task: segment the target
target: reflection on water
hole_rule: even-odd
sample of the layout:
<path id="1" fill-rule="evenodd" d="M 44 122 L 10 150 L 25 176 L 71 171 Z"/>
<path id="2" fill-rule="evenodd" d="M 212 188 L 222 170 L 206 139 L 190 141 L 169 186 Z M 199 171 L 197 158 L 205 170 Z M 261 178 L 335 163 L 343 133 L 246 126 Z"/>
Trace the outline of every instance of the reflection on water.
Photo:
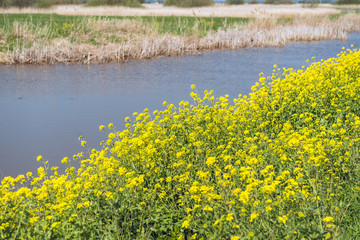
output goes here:
<path id="1" fill-rule="evenodd" d="M 113 122 L 120 131 L 124 124 L 123 119 L 136 111 L 140 113 L 145 107 L 151 110 L 162 109 L 162 101 L 176 104 L 182 100 L 189 100 L 190 85 L 195 83 L 199 91 L 214 89 L 216 96 L 229 94 L 232 99 L 240 94 L 248 94 L 252 85 L 257 81 L 260 71 L 270 76 L 273 66 L 299 68 L 314 55 L 317 60 L 333 57 L 340 53 L 343 46 L 347 48 L 353 43 L 355 48 L 360 46 L 360 34 L 352 34 L 347 42 L 327 41 L 307 43 L 302 42 L 289 44 L 282 48 L 241 49 L 237 51 L 213 51 L 198 55 L 129 62 L 120 64 L 86 65 L 22 66 L 0 66 L 0 168 L 3 175 L 15 175 L 37 170 L 36 156 L 41 155 L 53 165 L 60 165 L 60 161 L 63 157 L 72 155 L 83 150 L 77 138 L 81 135 L 87 139 L 91 147 L 99 148 L 99 142 L 106 136 L 98 131 L 98 125 Z"/>

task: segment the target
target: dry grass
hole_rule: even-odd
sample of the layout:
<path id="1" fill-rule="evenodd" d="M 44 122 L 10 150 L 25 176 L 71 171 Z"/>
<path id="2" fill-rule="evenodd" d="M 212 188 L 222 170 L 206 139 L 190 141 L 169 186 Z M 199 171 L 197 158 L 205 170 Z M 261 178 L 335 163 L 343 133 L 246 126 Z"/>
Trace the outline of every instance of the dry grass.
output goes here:
<path id="1" fill-rule="evenodd" d="M 205 49 L 219 48 L 228 49 L 235 49 L 245 47 L 262 47 L 267 46 L 275 47 L 282 46 L 288 42 L 295 41 L 313 41 L 333 39 L 345 40 L 349 32 L 358 31 L 360 30 L 360 18 L 356 17 L 346 16 L 334 22 L 326 19 L 315 21 L 307 19 L 297 19 L 290 24 L 277 24 L 275 20 L 271 19 L 257 20 L 248 24 L 246 28 L 238 27 L 225 31 L 219 31 L 200 40 L 201 46 Z"/>
<path id="2" fill-rule="evenodd" d="M 18 63 L 25 64 L 48 64 L 73 62 L 80 63 L 92 63 L 119 62 L 134 59 L 143 59 L 184 54 L 213 49 L 234 49 L 246 47 L 252 47 L 281 46 L 290 41 L 308 41 L 330 39 L 346 39 L 348 33 L 360 30 L 360 15 L 345 15 L 334 21 L 330 21 L 326 18 L 303 18 L 279 24 L 276 19 L 258 19 L 246 25 L 237 25 L 225 30 L 219 30 L 215 32 L 210 32 L 205 38 L 194 35 L 190 37 L 170 35 L 170 34 L 161 35 L 154 29 L 146 25 L 140 20 L 100 20 L 90 19 L 83 23 L 93 31 L 84 33 L 80 31 L 73 31 L 68 38 L 55 39 L 47 41 L 36 37 L 31 47 L 18 46 L 6 54 L 0 54 L 0 63 L 14 64 Z M 19 31 L 13 33 L 20 37 L 27 37 L 27 27 L 23 26 Z M 114 33 L 118 31 L 121 41 L 109 41 L 107 37 Z M 87 43 L 89 37 L 96 38 L 97 45 Z M 75 37 L 77 39 L 76 43 L 70 41 Z M 101 36 L 96 33 L 103 32 Z"/>
<path id="3" fill-rule="evenodd" d="M 252 17 L 256 19 L 245 25 L 236 25 L 225 30 L 211 31 L 204 38 L 197 34 L 190 36 L 183 36 L 160 33 L 156 27 L 139 19 L 133 20 L 126 19 L 102 20 L 94 18 L 88 19 L 79 25 L 85 26 L 86 32 L 79 29 L 73 29 L 69 36 L 60 38 L 48 37 L 51 31 L 47 26 L 40 27 L 34 31 L 32 27 L 14 22 L 12 37 L 19 39 L 19 44 L 6 53 L 0 53 L 0 63 L 11 64 L 48 64 L 73 62 L 82 63 L 91 63 L 118 62 L 133 59 L 142 59 L 194 53 L 204 50 L 217 49 L 234 49 L 246 47 L 273 47 L 282 46 L 289 41 L 308 41 L 332 39 L 346 39 L 348 33 L 360 30 L 360 16 L 347 14 L 332 22 L 325 16 L 340 13 L 331 5 L 322 5 L 317 8 L 305 8 L 300 5 L 252 5 L 230 6 L 220 4 L 210 7 L 184 9 L 152 4 L 137 9 L 124 7 L 89 7 L 72 5 L 68 6 L 57 6 L 49 10 L 40 10 L 32 8 L 18 9 L 1 9 L 0 13 L 54 13 L 66 15 L 151 16 L 190 16 L 207 17 L 211 16 L 230 17 Z M 279 18 L 284 20 L 279 23 Z M 30 46 L 25 44 L 31 42 Z"/>
<path id="4" fill-rule="evenodd" d="M 60 5 L 48 10 L 43 10 L 32 8 L 26 8 L 20 9 L 16 8 L 0 9 L 0 13 L 55 13 L 63 15 L 88 15 L 123 16 L 193 16 L 195 15 L 201 17 L 251 17 L 266 18 L 273 17 L 277 18 L 282 17 L 308 17 L 330 15 L 340 13 L 340 11 L 336 9 L 331 5 L 327 4 L 321 4 L 321 6 L 316 8 L 304 8 L 301 4 L 287 5 L 266 5 L 262 4 L 254 5 L 244 5 L 232 6 L 221 4 L 216 4 L 210 7 L 192 8 L 186 8 L 166 7 L 160 4 L 144 4 L 142 8 L 114 7 L 88 7 L 81 5 Z"/>

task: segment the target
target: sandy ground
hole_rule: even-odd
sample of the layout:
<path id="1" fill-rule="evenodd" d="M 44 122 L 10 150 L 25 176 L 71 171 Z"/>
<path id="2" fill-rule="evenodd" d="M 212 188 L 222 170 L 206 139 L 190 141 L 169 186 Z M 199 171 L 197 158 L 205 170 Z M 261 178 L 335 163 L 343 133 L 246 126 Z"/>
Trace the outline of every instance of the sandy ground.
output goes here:
<path id="1" fill-rule="evenodd" d="M 216 4 L 210 7 L 192 8 L 186 8 L 166 7 L 161 4 L 143 4 L 144 8 L 112 7 L 87 7 L 80 5 L 59 5 L 47 10 L 31 8 L 17 9 L 19 8 L 0 9 L 0 13 L 55 13 L 65 15 L 95 15 L 118 16 L 180 16 L 219 17 L 256 17 L 260 18 L 265 17 L 306 17 L 334 14 L 341 12 L 329 4 L 322 4 L 316 8 L 307 8 L 300 4 L 288 5 L 266 5 L 262 4 L 254 5 L 245 5 L 231 6 L 223 4 Z"/>

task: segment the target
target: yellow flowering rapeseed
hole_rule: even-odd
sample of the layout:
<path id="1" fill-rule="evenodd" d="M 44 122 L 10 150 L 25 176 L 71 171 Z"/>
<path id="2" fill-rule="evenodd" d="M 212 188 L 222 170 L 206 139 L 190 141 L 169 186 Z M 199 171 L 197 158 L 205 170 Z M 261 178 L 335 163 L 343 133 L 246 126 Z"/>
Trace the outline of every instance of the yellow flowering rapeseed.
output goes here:
<path id="1" fill-rule="evenodd" d="M 134 113 L 133 118 L 127 117 L 124 131 L 117 133 L 113 124 L 98 127 L 108 135 L 100 150 L 89 149 L 88 154 L 80 153 L 61 161 L 66 167 L 65 173 L 61 175 L 56 167 L 50 168 L 41 155 L 36 159 L 44 164 L 36 173 L 3 178 L 0 187 L 0 235 L 2 239 L 92 239 L 259 239 L 319 239 L 334 238 L 345 239 L 356 233 L 356 228 L 352 227 L 360 213 L 356 204 L 359 198 L 360 118 L 360 52 L 356 50 L 347 50 L 333 59 L 312 63 L 309 68 L 300 70 L 275 68 L 272 76 L 266 77 L 262 74 L 248 96 L 240 96 L 231 103 L 227 96 L 215 98 L 212 91 L 205 91 L 202 98 L 194 85 L 192 96 L 194 103 L 182 101 L 177 107 L 164 101 L 162 111 Z M 87 143 L 80 137 L 83 146 L 87 147 Z"/>

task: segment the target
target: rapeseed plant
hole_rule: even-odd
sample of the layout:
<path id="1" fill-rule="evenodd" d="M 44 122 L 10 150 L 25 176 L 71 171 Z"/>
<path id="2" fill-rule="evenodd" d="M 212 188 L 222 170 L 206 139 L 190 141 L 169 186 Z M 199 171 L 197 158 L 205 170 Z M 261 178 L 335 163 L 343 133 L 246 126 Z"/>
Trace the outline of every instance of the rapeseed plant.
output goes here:
<path id="1" fill-rule="evenodd" d="M 188 239 L 340 239 L 355 233 L 353 225 L 359 215 L 357 205 L 360 187 L 359 175 L 360 115 L 360 50 L 345 50 L 335 58 L 313 63 L 306 70 L 280 69 L 276 66 L 272 76 L 264 77 L 262 73 L 249 96 L 239 96 L 232 105 L 227 96 L 215 98 L 212 91 L 205 91 L 202 98 L 193 85 L 193 103 L 182 101 L 178 107 L 164 102 L 165 109 L 161 111 L 134 113 L 133 120 L 126 118 L 126 130 L 116 132 L 113 124 L 98 127 L 108 135 L 100 150 L 90 149 L 87 154 L 81 153 L 61 161 L 68 166 L 64 174 L 59 174 L 56 167 L 49 168 L 48 163 L 40 156 L 36 159 L 45 165 L 39 168 L 37 174 L 30 173 L 13 178 L 5 177 L 0 184 L 0 236 L 4 239 Z M 78 161 L 80 168 L 73 167 L 72 161 Z"/>

